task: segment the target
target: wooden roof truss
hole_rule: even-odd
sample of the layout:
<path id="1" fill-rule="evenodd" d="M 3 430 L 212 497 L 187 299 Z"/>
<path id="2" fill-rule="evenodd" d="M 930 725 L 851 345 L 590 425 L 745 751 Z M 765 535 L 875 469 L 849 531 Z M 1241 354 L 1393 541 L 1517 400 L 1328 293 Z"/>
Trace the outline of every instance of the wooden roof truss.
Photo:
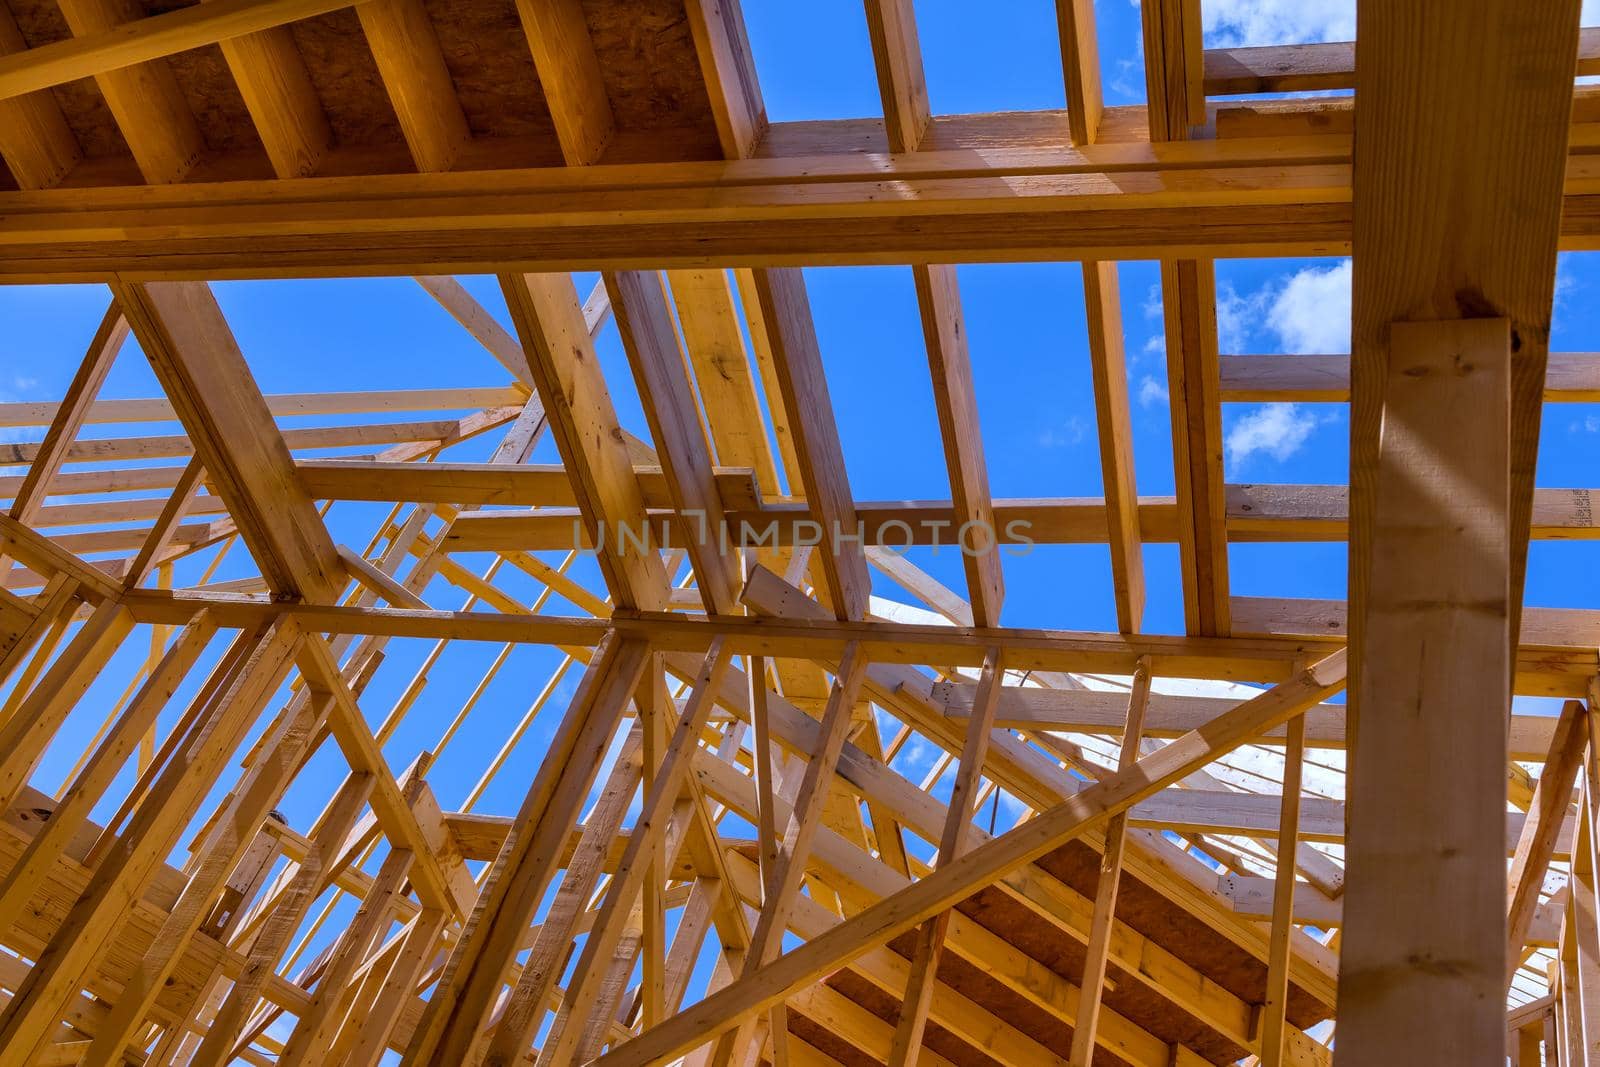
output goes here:
<path id="1" fill-rule="evenodd" d="M 0 499 L 0 1057 L 7 1063 L 416 1063 L 1146 1065 L 1421 1062 L 1592 1062 L 1600 981 L 1594 814 L 1600 613 L 1521 606 L 1528 541 L 1596 537 L 1588 488 L 1533 488 L 1543 405 L 1600 401 L 1600 355 L 1546 351 L 1557 250 L 1600 247 L 1600 98 L 1573 78 L 1600 71 L 1600 30 L 1579 30 L 1577 0 L 1462 0 L 1451 19 L 1362 0 L 1359 43 L 1204 50 L 1197 0 L 1145 0 L 1146 107 L 1103 104 L 1092 0 L 1058 0 L 1065 111 L 932 115 L 910 0 L 865 0 L 883 119 L 769 123 L 738 3 L 722 0 L 485 2 L 8 0 L 0 15 L 0 281 L 105 283 L 111 301 L 61 401 L 2 404 Z M 1081 261 L 1104 494 L 1099 500 L 992 497 L 955 262 Z M 327 275 L 410 275 L 505 371 L 481 386 L 263 395 L 209 281 Z M 852 493 L 801 265 L 911 264 L 951 499 L 878 502 Z M 1353 355 L 1220 354 L 1215 259 L 1355 253 Z M 1353 459 L 1349 485 L 1234 485 L 1223 479 L 1222 403 L 1350 403 Z M 1160 260 L 1176 495 L 1140 496 L 1135 479 L 1117 261 Z M 1040 544 L 1107 544 L 1117 633 L 1004 627 L 1005 549 L 1019 527 Z M 1227 546 L 1244 542 L 1349 542 L 1351 603 L 1233 596 Z M 1186 634 L 1145 634 L 1144 544 L 1179 546 Z M 613 319 L 647 420 L 647 440 L 623 429 L 594 345 Z M 893 550 L 941 530 L 976 530 L 952 590 Z M 134 339 L 163 396 L 103 400 L 100 386 Z M 531 648 L 548 673 L 524 709 L 496 676 Z M 1510 713 L 1510 693 L 1565 698 L 1560 718 Z M 440 662 L 485 643 L 496 651 L 468 684 Z M 492 274 L 510 314 L 501 322 L 461 281 Z M 441 798 L 429 773 L 447 759 L 477 784 Z M 293 790 L 324 802 L 299 826 L 276 809 Z M 112 705 L 87 694 L 104 677 L 126 687 Z M 40 769 L 71 747 L 57 786 Z M 808 529 L 860 535 L 813 546 Z"/>

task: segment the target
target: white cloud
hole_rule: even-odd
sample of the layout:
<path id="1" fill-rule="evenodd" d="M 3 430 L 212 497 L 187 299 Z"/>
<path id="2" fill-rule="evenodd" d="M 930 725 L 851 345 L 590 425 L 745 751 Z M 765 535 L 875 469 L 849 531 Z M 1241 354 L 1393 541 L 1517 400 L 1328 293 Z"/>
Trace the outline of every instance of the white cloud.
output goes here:
<path id="1" fill-rule="evenodd" d="M 1589 415 L 1581 420 L 1573 420 L 1569 425 L 1569 433 L 1600 433 L 1600 415 Z"/>
<path id="2" fill-rule="evenodd" d="M 1142 309 L 1145 319 L 1159 321 L 1163 316 L 1163 305 L 1162 290 L 1159 283 L 1153 283 L 1147 291 L 1145 300 L 1142 305 Z"/>
<path id="3" fill-rule="evenodd" d="M 1139 392 L 1139 400 L 1142 406 L 1149 407 L 1164 402 L 1168 399 L 1168 390 L 1165 384 L 1152 376 L 1146 375 L 1141 382 Z"/>
<path id="4" fill-rule="evenodd" d="M 1273 297 L 1266 315 L 1267 326 L 1278 335 L 1284 351 L 1291 353 L 1345 353 L 1350 349 L 1352 261 L 1345 259 L 1331 267 L 1308 267 L 1294 274 Z"/>
<path id="5" fill-rule="evenodd" d="M 1578 276 L 1578 261 L 1572 253 L 1562 253 L 1558 255 L 1553 298 L 1554 305 L 1558 309 L 1562 308 L 1576 291 L 1584 287 Z M 1596 5 L 1600 7 L 1600 0 L 1595 0 Z"/>
<path id="6" fill-rule="evenodd" d="M 1239 419 L 1227 433 L 1225 441 L 1227 456 L 1230 462 L 1237 464 L 1258 453 L 1265 454 L 1282 463 L 1302 447 L 1317 425 L 1316 417 L 1292 403 L 1271 403 L 1260 406 Z"/>
<path id="7" fill-rule="evenodd" d="M 1229 47 L 1354 40 L 1356 29 L 1356 0 L 1206 0 L 1201 6 L 1205 42 L 1208 46 Z"/>
<path id="8" fill-rule="evenodd" d="M 1271 289 L 1264 288 L 1246 296 L 1239 296 L 1230 284 L 1224 283 L 1217 288 L 1216 309 L 1219 351 L 1226 353 L 1245 351 L 1249 339 L 1266 308 Z"/>
<path id="9" fill-rule="evenodd" d="M 1043 448 L 1065 448 L 1080 444 L 1088 431 L 1084 420 L 1075 414 L 1060 426 L 1047 429 L 1038 435 L 1037 444 Z"/>

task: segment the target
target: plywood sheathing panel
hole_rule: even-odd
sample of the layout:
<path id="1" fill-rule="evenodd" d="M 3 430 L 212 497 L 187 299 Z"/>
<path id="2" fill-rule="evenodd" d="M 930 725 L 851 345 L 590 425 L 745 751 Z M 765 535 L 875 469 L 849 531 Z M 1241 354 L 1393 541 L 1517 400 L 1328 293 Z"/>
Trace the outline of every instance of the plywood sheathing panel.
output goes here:
<path id="1" fill-rule="evenodd" d="M 1201 973 L 1249 1003 L 1259 1003 L 1265 994 L 1266 964 L 1187 911 L 1179 908 L 1136 878 L 1125 877 L 1123 890 L 1119 895 L 1117 917 L 1148 938 L 1196 968 Z M 1084 895 L 1093 897 L 1100 855 L 1082 843 L 1074 843 L 1044 858 L 1040 865 Z M 1329 1016 L 1329 1008 L 1291 983 L 1287 1014 L 1290 1022 L 1303 1029 Z"/>
<path id="2" fill-rule="evenodd" d="M 682 0 L 584 0 L 582 5 L 617 128 L 602 161 L 609 163 L 637 162 L 676 159 L 719 159 L 721 151 L 694 43 Z"/>
<path id="3" fill-rule="evenodd" d="M 825 982 L 855 1003 L 883 1020 L 892 1027 L 898 1016 L 900 1001 L 869 981 L 850 971 L 840 971 L 829 977 Z M 935 1022 L 929 1020 L 924 1035 L 923 1047 L 937 1053 L 959 1067 L 1001 1067 L 998 1061 L 958 1039 Z"/>
<path id="4" fill-rule="evenodd" d="M 788 1015 L 788 1028 L 791 1033 L 816 1049 L 830 1056 L 845 1067 L 880 1067 L 878 1062 L 835 1034 L 833 1030 L 817 1023 L 796 1011 L 790 1011 Z"/>
<path id="5" fill-rule="evenodd" d="M 456 93 L 474 137 L 527 139 L 543 151 L 538 165 L 557 166 L 562 162 L 553 124 L 538 80 L 514 0 L 428 0 L 425 6 L 433 22 Z"/>
<path id="6" fill-rule="evenodd" d="M 1080 982 L 1085 958 L 1084 945 L 1043 921 L 1000 889 L 986 888 L 962 904 L 959 910 L 1074 984 Z M 1193 1051 L 1217 1063 L 1233 1062 L 1245 1051 L 1200 1020 L 1176 1007 L 1173 1003 L 1149 990 L 1142 982 L 1132 979 L 1113 964 L 1109 969 L 1111 983 L 1102 995 L 1103 1004 L 1162 1040 L 1182 1043 Z M 1119 894 L 1118 918 L 1122 918 L 1121 900 L 1135 880 L 1124 873 Z M 1087 895 L 1092 899 L 1093 885 Z"/>
<path id="7" fill-rule="evenodd" d="M 291 24 L 290 31 L 306 65 L 308 75 L 328 117 L 337 147 L 395 146 L 404 149 L 401 129 L 356 14 L 349 8 Z M 394 158 L 405 159 L 405 169 L 410 170 L 409 158 L 402 153 Z"/>

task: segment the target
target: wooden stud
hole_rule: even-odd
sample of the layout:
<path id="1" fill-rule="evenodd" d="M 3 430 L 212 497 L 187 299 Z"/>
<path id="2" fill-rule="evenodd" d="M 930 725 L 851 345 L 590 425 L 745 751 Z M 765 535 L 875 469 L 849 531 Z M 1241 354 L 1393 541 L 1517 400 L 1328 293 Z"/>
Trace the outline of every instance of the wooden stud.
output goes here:
<path id="1" fill-rule="evenodd" d="M 1097 878 L 1094 911 L 1085 957 L 1079 1007 L 1074 1023 L 1071 1057 L 1072 1067 L 1090 1067 L 1094 1054 L 1106 975 L 1112 927 L 1114 920 L 1126 838 L 1126 813 L 1113 816 L 1106 830 L 1106 843 Z M 1143 661 L 1136 670 L 1129 696 L 1125 728 L 1118 763 L 1118 772 L 1125 771 L 1137 762 L 1151 682 L 1149 664 Z M 1301 716 L 1291 721 L 1290 730 L 1294 729 L 1292 723 L 1304 722 Z"/>
<path id="2" fill-rule="evenodd" d="M 988 653 L 980 678 L 976 712 L 971 718 L 952 790 L 935 870 L 965 852 L 970 834 L 975 799 L 993 727 L 993 717 L 1004 672 L 998 652 Z M 902 1002 L 890 1056 L 891 1067 L 915 1067 L 923 1044 L 923 1036 L 950 921 L 949 910 L 918 928 L 909 981 Z"/>
<path id="3" fill-rule="evenodd" d="M 533 782 L 517 818 L 517 824 L 497 858 L 412 1041 L 408 1055 L 418 1062 L 465 1062 L 485 1039 L 480 1029 L 500 991 L 504 977 L 521 947 L 522 936 L 551 879 L 559 847 L 598 771 L 599 759 L 610 743 L 623 709 L 644 673 L 648 657 L 643 643 L 620 638 L 598 650 Z"/>
<path id="4" fill-rule="evenodd" d="M 1262 1020 L 1260 1061 L 1263 1067 L 1279 1067 L 1286 1062 L 1286 1015 L 1289 991 L 1289 971 L 1295 878 L 1294 864 L 1290 861 L 1296 847 L 1303 777 L 1305 718 L 1302 714 L 1289 721 L 1278 842 L 1279 857 L 1274 886 L 1272 952 L 1269 960 L 1267 990 L 1261 1013 Z"/>
<path id="5" fill-rule="evenodd" d="M 1127 772 L 1111 776 L 962 857 L 746 976 L 685 1012 L 598 1059 L 604 1067 L 642 1065 L 685 1051 L 733 1029 L 748 1013 L 758 1011 L 821 976 L 868 947 L 886 941 L 955 904 L 997 874 L 1049 852 L 1082 831 L 1090 822 L 1110 817 L 1135 802 L 1342 688 L 1345 656 L 1340 652 L 1302 671 L 1280 685 L 1140 761 Z"/>
<path id="6" fill-rule="evenodd" d="M 1574 782 L 1583 759 L 1584 746 L 1588 739 L 1588 714 L 1581 702 L 1567 701 L 1556 725 L 1526 820 L 1517 840 L 1508 877 L 1509 887 L 1507 956 L 1509 985 L 1542 892 L 1547 868 L 1555 847 L 1556 837 L 1565 819 Z"/>

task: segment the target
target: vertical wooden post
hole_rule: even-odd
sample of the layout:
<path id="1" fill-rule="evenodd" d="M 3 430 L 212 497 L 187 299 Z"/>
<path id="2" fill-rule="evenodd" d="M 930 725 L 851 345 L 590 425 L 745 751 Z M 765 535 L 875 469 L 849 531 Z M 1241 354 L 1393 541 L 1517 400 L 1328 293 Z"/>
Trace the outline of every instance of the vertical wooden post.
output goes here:
<path id="1" fill-rule="evenodd" d="M 1352 694 L 1361 718 L 1349 779 L 1348 883 L 1340 987 L 1341 1026 L 1336 1058 L 1343 1065 L 1419 1060 L 1500 1067 L 1505 1059 L 1506 873 L 1504 796 L 1510 683 L 1509 582 L 1509 324 L 1504 318 L 1393 324 L 1371 520 L 1369 593 L 1354 652 L 1363 666 Z"/>
<path id="2" fill-rule="evenodd" d="M 1358 0 L 1357 80 L 1364 89 L 1353 161 L 1349 623 L 1351 722 L 1345 917 L 1339 985 L 1338 1066 L 1417 1062 L 1499 1067 L 1505 1063 L 1506 869 L 1504 830 L 1510 655 L 1517 642 L 1556 265 L 1579 27 L 1578 0 L 1458 0 L 1447 17 L 1418 6 Z"/>
<path id="3" fill-rule="evenodd" d="M 1100 867 L 1082 980 L 1078 1012 L 1075 1020 L 1070 1062 L 1075 1067 L 1090 1067 L 1093 1058 L 1106 974 L 1126 837 L 1126 813 L 1113 816 L 1105 832 L 1106 845 Z M 1137 763 L 1151 681 L 1148 657 L 1142 657 L 1135 670 L 1118 766 L 1120 772 Z"/>
<path id="4" fill-rule="evenodd" d="M 1581 782 L 1577 832 L 1572 852 L 1569 897 L 1572 933 L 1577 963 L 1577 1016 L 1581 1020 L 1582 1044 L 1575 1051 L 1574 1062 L 1585 1067 L 1600 1067 L 1600 915 L 1597 910 L 1593 793 L 1596 767 L 1595 752 L 1591 742 L 1588 763 L 1589 772 Z"/>
<path id="5" fill-rule="evenodd" d="M 1284 1062 L 1289 969 L 1295 884 L 1294 857 L 1297 847 L 1305 739 L 1305 718 L 1302 714 L 1288 723 L 1278 842 L 1278 863 L 1275 882 L 1267 990 L 1262 1012 L 1263 1020 L 1260 1059 L 1260 1067 L 1279 1067 Z"/>
<path id="6" fill-rule="evenodd" d="M 1559 939 L 1559 956 L 1562 1016 L 1561 1035 L 1561 1062 L 1570 1065 L 1582 1065 L 1581 1054 L 1583 1043 L 1583 1018 L 1578 963 L 1575 903 L 1570 895 Z"/>

